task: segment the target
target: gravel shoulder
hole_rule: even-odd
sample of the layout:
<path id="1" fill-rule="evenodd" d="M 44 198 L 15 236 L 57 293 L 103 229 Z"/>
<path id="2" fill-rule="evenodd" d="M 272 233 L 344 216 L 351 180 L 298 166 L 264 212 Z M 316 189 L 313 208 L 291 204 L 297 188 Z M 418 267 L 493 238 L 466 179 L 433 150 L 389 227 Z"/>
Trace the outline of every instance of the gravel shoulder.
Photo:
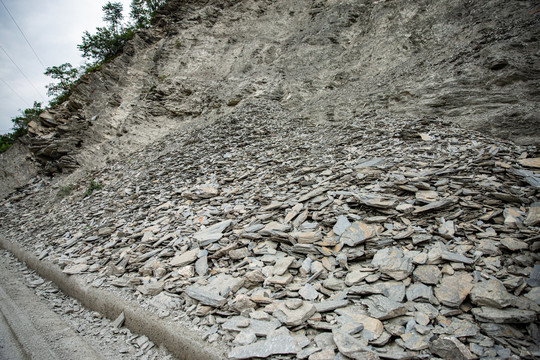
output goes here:
<path id="1" fill-rule="evenodd" d="M 55 284 L 42 278 L 16 259 L 8 251 L 0 250 L 0 269 L 2 276 L 0 280 L 0 309 L 5 320 L 0 331 L 9 337 L 3 337 L 2 350 L 6 352 L 4 359 L 58 359 L 62 360 L 77 359 L 110 359 L 119 360 L 142 359 L 174 359 L 164 348 L 158 348 L 145 336 L 133 334 L 128 329 L 117 326 L 101 314 L 87 309 L 76 300 L 62 293 Z"/>

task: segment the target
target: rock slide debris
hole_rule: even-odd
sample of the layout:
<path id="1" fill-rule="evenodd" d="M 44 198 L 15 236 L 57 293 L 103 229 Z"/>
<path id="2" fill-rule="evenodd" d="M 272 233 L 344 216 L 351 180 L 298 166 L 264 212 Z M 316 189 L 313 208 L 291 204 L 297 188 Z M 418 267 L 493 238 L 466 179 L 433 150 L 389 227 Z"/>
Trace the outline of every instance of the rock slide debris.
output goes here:
<path id="1" fill-rule="evenodd" d="M 192 142 L 193 133 L 176 133 L 121 162 L 93 174 L 104 187 L 83 198 L 83 186 L 68 197 L 51 203 L 39 182 L 1 204 L 2 236 L 19 242 L 74 276 L 86 276 L 93 285 L 111 289 L 151 305 L 160 316 L 185 321 L 208 341 L 227 344 L 229 358 L 370 359 L 484 358 L 531 359 L 540 356 L 538 322 L 540 310 L 539 232 L 539 191 L 526 178 L 538 175 L 526 159 L 537 150 L 491 139 L 437 121 L 365 118 L 330 124 L 315 124 L 303 119 L 292 119 L 276 105 L 245 105 L 241 113 L 196 129 L 198 141 Z M 402 136 L 404 130 L 419 133 L 419 138 Z"/>

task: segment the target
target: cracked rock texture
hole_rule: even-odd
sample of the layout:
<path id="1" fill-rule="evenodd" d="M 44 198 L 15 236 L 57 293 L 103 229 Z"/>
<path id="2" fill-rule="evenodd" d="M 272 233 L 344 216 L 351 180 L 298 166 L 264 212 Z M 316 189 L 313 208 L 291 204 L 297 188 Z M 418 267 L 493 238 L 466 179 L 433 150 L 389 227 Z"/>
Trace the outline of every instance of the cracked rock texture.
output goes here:
<path id="1" fill-rule="evenodd" d="M 83 76 L 67 102 L 43 114 L 38 121 L 29 124 L 29 134 L 23 141 L 31 154 L 22 157 L 14 150 L 0 157 L 0 195 L 4 196 L 30 179 L 39 171 L 45 174 L 68 173 L 79 167 L 93 167 L 137 150 L 175 129 L 193 122 L 201 124 L 236 111 L 235 105 L 256 97 L 277 102 L 287 111 L 314 122 L 338 122 L 359 117 L 403 115 L 413 118 L 437 118 L 453 121 L 469 128 L 524 144 L 538 144 L 540 132 L 539 90 L 540 68 L 540 13 L 534 1 L 469 1 L 465 0 L 379 1 L 186 1 L 170 0 L 157 16 L 152 29 L 139 32 L 115 60 L 102 66 L 102 70 Z M 17 156 L 20 169 L 14 171 L 10 160 Z"/>
<path id="2" fill-rule="evenodd" d="M 3 176 L 14 181 L 3 183 L 0 234 L 61 267 L 65 272 L 138 302 L 165 318 L 185 323 L 209 343 L 219 343 L 231 358 L 271 357 L 308 359 L 381 358 L 530 358 L 540 357 L 538 319 L 540 311 L 540 186 L 538 140 L 538 21 L 540 14 L 532 2 L 406 1 L 170 1 L 157 17 L 154 28 L 137 34 L 121 56 L 81 81 L 66 106 L 44 113 L 21 145 L 1 156 L 3 161 L 23 158 L 35 168 Z"/>

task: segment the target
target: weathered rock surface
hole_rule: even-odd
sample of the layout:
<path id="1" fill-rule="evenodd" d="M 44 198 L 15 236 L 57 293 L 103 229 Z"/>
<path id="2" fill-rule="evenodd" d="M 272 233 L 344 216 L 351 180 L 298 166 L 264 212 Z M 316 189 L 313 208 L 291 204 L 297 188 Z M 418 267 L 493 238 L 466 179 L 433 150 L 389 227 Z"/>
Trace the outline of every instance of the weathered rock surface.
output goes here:
<path id="1" fill-rule="evenodd" d="M 538 353 L 538 306 L 540 233 L 537 221 L 540 183 L 535 146 L 517 145 L 453 125 L 447 118 L 481 121 L 508 113 L 501 122 L 515 121 L 515 136 L 534 120 L 535 65 L 536 27 L 523 43 L 523 27 L 532 25 L 537 13 L 528 14 L 527 2 L 410 3 L 395 2 L 236 2 L 175 3 L 159 17 L 161 32 L 146 41 L 142 32 L 127 51 L 142 57 L 127 68 L 118 60 L 104 67 L 112 71 L 94 75 L 101 83 L 82 82 L 69 106 L 91 121 L 87 141 L 95 145 L 104 141 L 117 150 L 150 128 L 156 132 L 129 148 L 136 151 L 118 161 L 111 157 L 90 173 L 76 172 L 62 183 L 39 177 L 0 203 L 0 234 L 21 244 L 75 276 L 139 302 L 174 321 L 183 321 L 208 342 L 219 342 L 231 357 L 370 358 L 402 359 L 476 355 L 480 358 L 534 358 Z M 107 145 L 87 154 L 83 144 L 76 161 L 83 165 L 107 150 Z M 108 104 L 106 86 L 120 94 L 119 104 Z M 446 43 L 449 36 L 469 38 L 465 47 Z M 43 121 L 53 130 L 60 113 L 52 113 Z M 494 58 L 495 54 L 509 55 L 509 43 L 522 56 Z M 368 57 L 375 48 L 386 54 L 378 61 Z M 453 48 L 433 57 L 432 46 Z M 104 186 L 88 193 L 89 179 Z M 498 52 L 487 45 L 496 40 L 505 50 Z M 135 85 L 131 92 L 121 91 L 119 83 Z M 120 66 L 125 72 L 113 81 L 110 77 Z M 175 128 L 186 121 L 194 126 Z M 430 71 L 419 71 L 422 61 Z M 147 72 L 156 77 L 146 82 Z"/>

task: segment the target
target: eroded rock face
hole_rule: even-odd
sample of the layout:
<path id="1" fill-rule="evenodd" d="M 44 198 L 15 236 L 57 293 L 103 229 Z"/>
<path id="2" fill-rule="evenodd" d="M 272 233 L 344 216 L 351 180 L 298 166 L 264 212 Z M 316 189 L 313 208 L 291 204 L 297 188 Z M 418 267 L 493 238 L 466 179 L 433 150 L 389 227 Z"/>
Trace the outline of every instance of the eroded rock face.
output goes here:
<path id="1" fill-rule="evenodd" d="M 461 356 L 494 357 L 518 350 L 524 358 L 535 353 L 539 279 L 538 251 L 540 247 L 538 227 L 526 224 L 538 201 L 535 168 L 521 165 L 533 148 L 513 145 L 447 124 L 406 119 L 357 119 L 340 126 L 295 119 L 276 102 L 261 101 L 236 105 L 243 116 L 227 115 L 210 126 L 171 134 L 123 162 L 115 162 L 93 175 L 103 186 L 85 197 L 87 183 L 74 184 L 71 194 L 53 200 L 36 187 L 27 187 L 20 196 L 10 198 L 0 207 L 1 235 L 20 242 L 44 259 L 60 265 L 69 276 L 87 276 L 96 287 L 122 288 L 137 301 L 147 302 L 162 309 L 164 316 L 181 319 L 211 342 L 220 341 L 231 357 L 274 356 L 325 358 L 331 356 L 408 358 L 426 354 L 446 357 Z M 412 128 L 429 135 L 428 141 L 400 137 L 403 131 Z M 392 207 L 381 207 L 382 199 L 391 199 Z M 502 337 L 508 345 L 495 344 L 495 338 Z M 162 303 L 169 298 L 174 300 L 174 307 Z M 286 339 L 287 349 L 275 345 Z M 362 241 L 348 241 L 361 235 Z M 43 190 L 54 190 L 44 183 Z"/>
<path id="2" fill-rule="evenodd" d="M 124 157 L 188 121 L 202 123 L 236 111 L 236 107 L 250 99 L 261 98 L 277 102 L 300 118 L 308 118 L 318 122 L 339 122 L 357 117 L 378 115 L 435 118 L 455 121 L 467 127 L 520 142 L 538 144 L 540 115 L 537 86 L 540 76 L 536 70 L 540 67 L 538 14 L 529 2 L 439 0 L 376 2 L 276 1 L 271 3 L 250 1 L 187 1 L 171 0 L 156 18 L 154 28 L 137 33 L 116 59 L 102 66 L 101 70 L 83 76 L 66 103 L 42 114 L 38 120 L 30 124 L 27 143 L 45 174 L 68 173 L 81 166 L 102 165 L 119 155 Z M 358 198 L 371 206 L 391 206 L 393 200 L 380 195 L 367 199 L 363 193 Z M 430 135 L 405 129 L 400 135 L 429 141 Z M 419 189 L 418 196 L 429 201 L 432 194 L 428 189 Z M 437 200 L 429 206 L 446 204 Z"/>
<path id="3" fill-rule="evenodd" d="M 73 276 L 86 276 L 95 287 L 123 288 L 121 295 L 160 307 L 164 296 L 175 300 L 162 316 L 184 321 L 209 342 L 220 342 L 231 358 L 283 356 L 318 359 L 348 356 L 354 358 L 477 357 L 492 358 L 515 354 L 532 359 L 538 352 L 538 288 L 540 284 L 538 211 L 540 181 L 537 148 L 498 140 L 447 121 L 462 117 L 478 121 L 515 106 L 534 110 L 529 89 L 537 73 L 519 77 L 531 64 L 511 58 L 481 58 L 495 36 L 499 45 L 511 40 L 498 36 L 521 16 L 525 2 L 408 2 L 355 2 L 300 1 L 204 3 L 172 1 L 157 20 L 161 30 L 140 34 L 122 57 L 103 70 L 82 80 L 67 108 L 91 124 L 75 161 L 83 165 L 109 148 L 138 150 L 119 161 L 112 159 L 91 174 L 103 187 L 86 196 L 88 183 L 75 181 L 69 194 L 60 194 L 60 189 L 39 181 L 8 198 L 0 205 L 1 235 L 19 242 Z M 536 45 L 533 29 L 528 43 L 513 49 L 535 64 L 529 53 Z M 41 126 L 53 129 L 62 126 L 58 113 L 51 113 Z M 532 21 L 528 18 L 511 29 L 517 42 Z M 116 92 L 110 102 L 100 85 Z M 88 142 L 96 145 L 92 153 L 85 153 Z M 137 142 L 148 129 L 157 132 Z M 491 19 L 494 7 L 498 9 L 499 18 Z M 478 82 L 491 85 L 477 90 Z"/>

